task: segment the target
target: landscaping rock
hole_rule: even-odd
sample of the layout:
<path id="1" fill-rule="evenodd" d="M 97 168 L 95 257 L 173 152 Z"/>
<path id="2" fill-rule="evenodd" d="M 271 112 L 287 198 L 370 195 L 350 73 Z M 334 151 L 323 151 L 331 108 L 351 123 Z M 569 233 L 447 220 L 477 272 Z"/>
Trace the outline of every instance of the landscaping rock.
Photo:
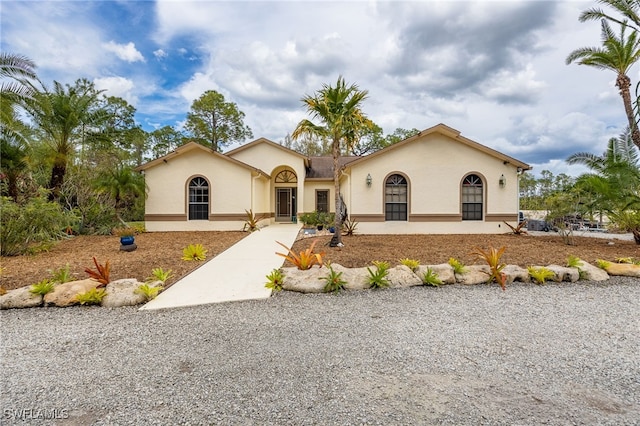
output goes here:
<path id="1" fill-rule="evenodd" d="M 506 284 L 511 284 L 516 281 L 525 283 L 529 283 L 531 280 L 528 270 L 525 268 L 520 267 L 516 265 L 508 265 L 501 271 L 507 276 Z"/>
<path id="2" fill-rule="evenodd" d="M 447 263 L 443 264 L 433 265 L 420 265 L 416 273 L 421 280 L 428 268 L 432 269 L 438 276 L 441 281 L 445 284 L 456 284 L 456 279 L 453 268 Z"/>
<path id="3" fill-rule="evenodd" d="M 558 265 L 551 265 L 545 267 L 555 273 L 556 277 L 555 276 L 554 281 L 559 282 L 574 282 L 578 281 L 580 277 L 579 274 L 579 270 L 576 268 L 571 268 Z"/>
<path id="4" fill-rule="evenodd" d="M 408 267 L 404 265 L 399 265 L 389 269 L 387 277 L 391 288 L 398 288 L 405 287 L 418 286 L 423 284 L 421 279 Z"/>
<path id="5" fill-rule="evenodd" d="M 303 293 L 323 293 L 326 282 L 320 278 L 324 277 L 328 272 L 327 268 L 312 267 L 310 270 L 300 270 L 294 267 L 290 268 L 282 268 L 284 276 L 284 281 L 282 287 L 284 290 L 295 291 Z"/>
<path id="6" fill-rule="evenodd" d="M 604 281 L 609 279 L 608 273 L 602 269 L 599 268 L 584 261 L 580 261 L 578 265 L 578 269 L 582 271 L 584 275 L 586 280 L 597 281 Z"/>
<path id="7" fill-rule="evenodd" d="M 467 272 L 463 274 L 455 274 L 456 280 L 459 284 L 472 285 L 486 283 L 490 276 L 490 268 L 486 265 L 472 265 L 467 267 Z"/>
<path id="8" fill-rule="evenodd" d="M 86 292 L 97 287 L 101 284 L 97 281 L 92 279 L 84 279 L 86 280 L 73 281 L 56 285 L 53 291 L 44 296 L 44 302 L 45 306 L 51 305 L 61 307 L 65 307 L 77 304 L 76 295 Z"/>
<path id="9" fill-rule="evenodd" d="M 367 278 L 369 275 L 365 267 L 359 268 L 347 268 L 339 264 L 331 264 L 333 270 L 337 272 L 342 272 L 342 279 L 346 281 L 345 289 L 352 290 L 361 290 L 368 289 L 369 285 L 367 281 Z"/>
<path id="10" fill-rule="evenodd" d="M 125 245 L 121 245 L 120 247 L 120 251 L 131 252 L 136 250 L 137 248 L 137 246 L 134 242 L 133 244 Z"/>
<path id="11" fill-rule="evenodd" d="M 620 263 L 610 263 L 606 268 L 606 272 L 610 275 L 619 276 L 640 277 L 640 265 Z"/>
<path id="12" fill-rule="evenodd" d="M 0 297 L 0 309 L 25 308 L 36 307 L 42 305 L 43 300 L 43 296 L 39 294 L 34 294 L 30 292 L 31 286 L 28 286 L 10 290 L 5 294 Z"/>
<path id="13" fill-rule="evenodd" d="M 135 306 L 143 303 L 147 300 L 143 294 L 136 293 L 136 289 L 142 284 L 135 279 L 121 279 L 109 283 L 106 288 L 106 294 L 101 303 L 102 306 L 111 308 L 125 306 Z"/>

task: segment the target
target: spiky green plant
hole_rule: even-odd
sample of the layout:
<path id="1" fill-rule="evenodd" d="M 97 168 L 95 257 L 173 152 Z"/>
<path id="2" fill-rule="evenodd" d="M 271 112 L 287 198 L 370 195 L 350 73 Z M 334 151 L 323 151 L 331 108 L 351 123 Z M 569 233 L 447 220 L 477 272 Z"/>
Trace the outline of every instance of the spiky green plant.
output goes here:
<path id="1" fill-rule="evenodd" d="M 611 266 L 611 262 L 601 259 L 596 259 L 596 264 L 599 268 L 607 270 L 606 269 Z"/>
<path id="2" fill-rule="evenodd" d="M 415 259 L 405 258 L 404 259 L 400 259 L 400 263 L 406 266 L 410 269 L 415 272 L 419 266 L 420 265 L 420 261 Z"/>
<path id="3" fill-rule="evenodd" d="M 385 261 L 380 261 L 376 260 L 371 263 L 379 269 L 381 269 L 388 270 L 390 267 L 390 263 Z"/>
<path id="4" fill-rule="evenodd" d="M 206 259 L 206 254 L 208 250 L 204 249 L 203 244 L 191 244 L 183 249 L 183 253 L 182 260 L 189 261 L 202 261 Z"/>
<path id="5" fill-rule="evenodd" d="M 468 269 L 466 267 L 462 262 L 452 257 L 448 260 L 448 264 L 454 269 L 454 273 L 457 274 L 462 274 L 466 273 Z"/>
<path id="6" fill-rule="evenodd" d="M 387 278 L 388 274 L 389 264 L 386 262 L 381 261 L 373 262 L 375 266 L 375 271 L 372 271 L 368 266 L 367 268 L 369 275 L 367 279 L 370 288 L 384 288 L 389 286 L 390 284 Z"/>
<path id="7" fill-rule="evenodd" d="M 271 289 L 275 291 L 281 291 L 284 280 L 284 275 L 280 269 L 274 269 L 266 276 L 267 282 L 265 283 L 265 287 Z"/>
<path id="8" fill-rule="evenodd" d="M 424 273 L 422 279 L 423 284 L 427 286 L 432 286 L 437 287 L 443 284 L 443 282 L 439 277 L 439 276 L 432 268 L 428 267 Z"/>
<path id="9" fill-rule="evenodd" d="M 578 268 L 579 270 L 581 263 L 581 259 L 578 257 L 573 255 L 569 255 L 566 262 L 566 266 L 572 268 Z"/>
<path id="10" fill-rule="evenodd" d="M 170 269 L 166 271 L 163 270 L 163 268 L 160 267 L 152 269 L 151 277 L 150 275 L 146 280 L 148 282 L 156 281 L 160 281 L 164 283 L 172 276 L 172 270 Z"/>
<path id="11" fill-rule="evenodd" d="M 59 283 L 64 283 L 72 281 L 73 279 L 72 275 L 70 271 L 70 266 L 68 262 L 64 267 L 62 267 L 52 272 L 52 281 Z"/>
<path id="12" fill-rule="evenodd" d="M 490 269 L 488 281 L 490 283 L 494 281 L 500 285 L 503 291 L 506 290 L 506 275 L 502 271 L 506 266 L 506 264 L 499 262 L 505 250 L 504 246 L 499 249 L 491 247 L 486 251 L 476 247 L 474 252 L 471 254 L 475 254 L 486 262 Z"/>
<path id="13" fill-rule="evenodd" d="M 165 288 L 162 286 L 153 286 L 146 284 L 142 284 L 135 289 L 134 293 L 140 294 L 144 296 L 146 301 L 152 300 Z"/>
<path id="14" fill-rule="evenodd" d="M 103 288 L 94 288 L 82 293 L 76 295 L 76 300 L 82 305 L 95 305 L 100 304 L 102 300 L 106 294 L 106 290 Z"/>
<path id="15" fill-rule="evenodd" d="M 32 285 L 29 291 L 34 294 L 38 294 L 43 296 L 53 291 L 55 287 L 55 282 L 49 279 L 45 279 L 41 281 Z"/>
<path id="16" fill-rule="evenodd" d="M 543 267 L 536 267 L 530 266 L 526 269 L 528 269 L 529 275 L 534 279 L 537 284 L 545 284 L 546 280 L 550 279 L 555 277 L 555 273 L 547 268 Z"/>
<path id="17" fill-rule="evenodd" d="M 320 280 L 324 280 L 326 284 L 325 283 L 324 292 L 334 292 L 336 293 L 344 289 L 344 287 L 347 283 L 342 277 L 343 272 L 338 272 L 334 270 L 331 265 L 327 265 L 328 269 L 327 275 L 318 279 Z"/>

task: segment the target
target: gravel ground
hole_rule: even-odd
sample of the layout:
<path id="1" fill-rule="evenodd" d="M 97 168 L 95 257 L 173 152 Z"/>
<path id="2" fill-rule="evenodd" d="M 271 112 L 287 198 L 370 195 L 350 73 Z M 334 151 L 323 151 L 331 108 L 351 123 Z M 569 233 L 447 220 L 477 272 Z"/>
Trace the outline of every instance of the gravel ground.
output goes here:
<path id="1" fill-rule="evenodd" d="M 308 295 L 281 293 L 269 299 L 158 311 L 86 307 L 13 310 L 1 312 L 1 403 L 3 424 L 120 425 L 138 424 L 305 425 L 479 425 L 547 425 L 640 424 L 640 279 L 615 278 L 603 283 L 516 285 L 503 292 L 496 286 L 455 286 L 350 292 L 333 295 Z M 60 417 L 57 421 L 32 420 L 37 417 Z"/>

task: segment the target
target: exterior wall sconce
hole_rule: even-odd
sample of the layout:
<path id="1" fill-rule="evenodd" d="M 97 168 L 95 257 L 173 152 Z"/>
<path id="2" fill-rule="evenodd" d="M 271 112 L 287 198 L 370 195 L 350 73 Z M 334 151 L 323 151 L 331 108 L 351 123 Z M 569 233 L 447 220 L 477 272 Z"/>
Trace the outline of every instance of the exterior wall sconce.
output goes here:
<path id="1" fill-rule="evenodd" d="M 370 174 L 368 174 L 366 178 L 366 183 L 368 187 L 370 187 L 372 183 L 372 178 Z"/>
<path id="2" fill-rule="evenodd" d="M 506 179 L 503 173 L 499 179 L 499 185 L 502 189 L 503 188 L 506 186 Z"/>

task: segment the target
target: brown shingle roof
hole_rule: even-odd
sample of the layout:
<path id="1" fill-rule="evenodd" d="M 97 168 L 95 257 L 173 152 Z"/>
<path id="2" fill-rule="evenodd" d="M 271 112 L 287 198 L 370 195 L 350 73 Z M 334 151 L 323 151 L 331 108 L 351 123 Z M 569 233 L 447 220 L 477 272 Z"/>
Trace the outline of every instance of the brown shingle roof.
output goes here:
<path id="1" fill-rule="evenodd" d="M 313 157 L 309 157 L 309 166 L 306 172 L 306 179 L 333 179 L 333 156 L 315 156 Z M 349 163 L 360 158 L 359 156 L 342 156 L 344 157 L 339 157 L 338 162 L 340 168 L 342 168 Z"/>

